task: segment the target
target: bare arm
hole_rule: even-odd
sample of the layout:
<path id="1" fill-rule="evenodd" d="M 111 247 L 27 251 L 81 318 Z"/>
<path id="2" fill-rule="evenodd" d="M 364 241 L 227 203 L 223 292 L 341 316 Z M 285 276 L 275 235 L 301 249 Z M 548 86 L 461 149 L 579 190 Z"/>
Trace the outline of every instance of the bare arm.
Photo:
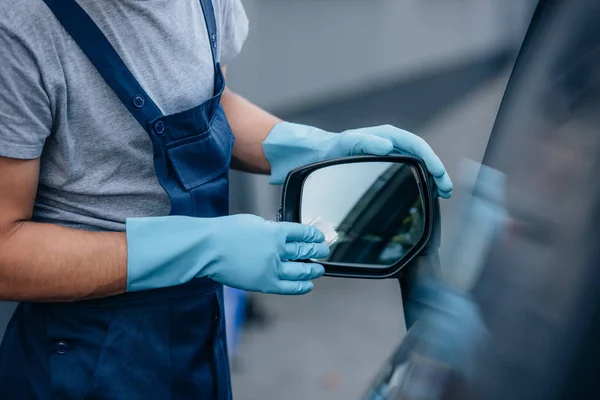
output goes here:
<path id="1" fill-rule="evenodd" d="M 39 160 L 19 160 L 0 157 L 0 232 L 0 300 L 21 301 L 70 301 L 114 295 L 125 292 L 126 284 L 127 243 L 125 233 L 97 233 L 65 228 L 55 225 L 30 222 L 39 176 Z"/>
<path id="2" fill-rule="evenodd" d="M 274 116 L 242 97 L 227 89 L 223 93 L 221 102 L 236 140 L 233 151 L 232 167 L 243 171 L 266 174 L 270 174 L 270 166 L 264 155 L 262 147 L 262 143 L 265 139 L 273 127 L 281 120 Z M 224 75 L 226 71 L 224 66 L 223 68 Z"/>

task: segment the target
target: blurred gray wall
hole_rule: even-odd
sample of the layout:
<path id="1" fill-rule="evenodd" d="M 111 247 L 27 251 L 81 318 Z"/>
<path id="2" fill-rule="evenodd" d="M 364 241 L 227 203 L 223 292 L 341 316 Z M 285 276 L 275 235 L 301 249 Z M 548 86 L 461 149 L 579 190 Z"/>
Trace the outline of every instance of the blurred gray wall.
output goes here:
<path id="1" fill-rule="evenodd" d="M 407 80 L 438 70 L 475 61 L 519 45 L 537 0 L 243 0 L 250 22 L 250 34 L 242 52 L 228 67 L 228 84 L 237 92 L 275 113 L 294 114 L 294 110 L 301 110 L 313 104 L 324 104 L 392 82 Z M 279 188 L 269 186 L 267 178 L 234 172 L 232 176 L 232 212 L 251 212 L 267 218 L 274 218 L 279 202 Z"/>
<path id="2" fill-rule="evenodd" d="M 316 104 L 325 104 L 393 82 L 410 80 L 427 72 L 448 68 L 489 56 L 519 41 L 527 23 L 534 0 L 243 0 L 250 20 L 250 34 L 242 53 L 228 68 L 228 83 L 234 90 L 273 112 L 291 115 L 297 110 Z M 232 213 L 249 212 L 273 219 L 279 204 L 279 189 L 268 185 L 267 178 L 233 172 L 232 177 Z M 0 303 L 0 338 L 14 307 L 11 303 Z"/>
<path id="3" fill-rule="evenodd" d="M 494 52 L 518 38 L 526 23 L 533 0 L 243 0 L 250 22 L 250 34 L 242 53 L 231 65 L 227 80 L 234 89 L 264 107 L 277 110 L 294 108 L 310 102 L 336 97 L 393 79 L 408 78 L 425 70 L 440 68 Z"/>

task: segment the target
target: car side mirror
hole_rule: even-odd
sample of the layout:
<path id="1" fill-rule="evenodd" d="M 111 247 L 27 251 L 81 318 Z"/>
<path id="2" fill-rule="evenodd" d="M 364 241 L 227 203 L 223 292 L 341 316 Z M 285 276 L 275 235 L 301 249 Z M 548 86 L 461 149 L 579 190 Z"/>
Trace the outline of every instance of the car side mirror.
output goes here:
<path id="1" fill-rule="evenodd" d="M 359 278 L 400 278 L 402 270 L 419 256 L 437 253 L 440 235 L 439 214 L 439 202 L 435 185 L 422 160 L 411 156 L 393 155 L 389 156 L 356 156 L 319 162 L 293 170 L 289 173 L 284 185 L 279 220 L 314 225 L 325 232 L 328 240 L 332 240 L 330 254 L 326 259 L 311 260 L 322 264 L 328 276 Z"/>

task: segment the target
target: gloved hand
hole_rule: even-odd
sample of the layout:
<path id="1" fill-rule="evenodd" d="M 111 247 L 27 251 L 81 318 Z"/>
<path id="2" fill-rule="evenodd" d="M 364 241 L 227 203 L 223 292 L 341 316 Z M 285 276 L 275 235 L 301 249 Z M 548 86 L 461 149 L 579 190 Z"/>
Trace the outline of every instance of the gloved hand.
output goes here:
<path id="1" fill-rule="evenodd" d="M 286 122 L 280 122 L 273 128 L 263 143 L 263 151 L 271 166 L 270 184 L 282 184 L 290 170 L 315 162 L 336 158 L 355 155 L 388 155 L 394 152 L 413 155 L 423 160 L 429 172 L 434 177 L 440 197 L 450 198 L 453 185 L 441 161 L 426 142 L 421 138 L 411 133 L 389 125 L 350 130 L 340 133 L 332 133 L 314 127 Z"/>
<path id="2" fill-rule="evenodd" d="M 313 283 L 309 281 L 324 274 L 323 266 L 313 263 L 302 263 L 293 261 L 327 257 L 329 251 L 323 233 L 310 226 L 292 223 L 274 223 L 253 215 L 235 215 L 216 218 L 200 218 L 177 216 L 138 218 L 126 219 L 126 229 L 128 248 L 128 264 L 127 291 L 137 291 L 182 284 L 196 277 L 207 277 L 225 285 L 242 290 L 278 294 L 304 294 L 312 291 Z"/>

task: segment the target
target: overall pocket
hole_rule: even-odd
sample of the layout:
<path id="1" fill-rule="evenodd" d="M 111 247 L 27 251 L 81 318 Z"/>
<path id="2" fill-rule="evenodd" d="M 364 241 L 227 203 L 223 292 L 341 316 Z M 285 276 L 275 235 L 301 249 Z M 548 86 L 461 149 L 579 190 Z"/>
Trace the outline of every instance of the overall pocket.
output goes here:
<path id="1" fill-rule="evenodd" d="M 223 131 L 214 131 L 212 130 L 167 144 L 166 149 L 168 157 L 177 178 L 181 185 L 188 191 L 212 180 L 223 174 L 229 169 L 233 145 L 233 136 L 228 127 Z"/>
<path id="2" fill-rule="evenodd" d="M 221 312 L 216 302 L 217 292 L 190 294 L 191 287 L 175 298 L 163 299 L 149 295 L 145 302 L 94 307 L 71 307 L 58 312 L 55 308 L 47 314 L 46 327 L 47 340 L 50 345 L 50 371 L 53 399 L 68 400 L 144 400 L 148 399 L 175 400 L 215 400 L 215 379 L 224 379 L 215 375 L 213 370 L 215 321 L 221 321 Z"/>
<path id="3" fill-rule="evenodd" d="M 78 310 L 59 308 L 59 309 L 45 309 L 46 332 L 52 399 L 77 400 L 84 399 L 90 385 L 113 321 L 115 310 Z"/>
<path id="4" fill-rule="evenodd" d="M 123 399 L 171 399 L 170 387 L 171 379 L 169 345 L 169 308 L 168 303 L 148 306 L 136 306 L 119 309 L 87 308 L 66 311 L 59 315 L 53 314 L 47 321 L 47 336 L 54 348 L 50 355 L 50 371 L 53 398 L 62 400 Z"/>
<path id="5" fill-rule="evenodd" d="M 193 399 L 198 400 L 222 400 L 219 396 L 222 379 L 228 379 L 229 371 L 217 371 L 214 367 L 215 363 L 214 354 L 215 342 L 214 338 L 221 320 L 221 310 L 216 299 L 217 292 L 210 295 L 184 302 L 172 303 L 170 311 L 171 337 L 172 373 L 172 386 L 173 400 Z"/>

